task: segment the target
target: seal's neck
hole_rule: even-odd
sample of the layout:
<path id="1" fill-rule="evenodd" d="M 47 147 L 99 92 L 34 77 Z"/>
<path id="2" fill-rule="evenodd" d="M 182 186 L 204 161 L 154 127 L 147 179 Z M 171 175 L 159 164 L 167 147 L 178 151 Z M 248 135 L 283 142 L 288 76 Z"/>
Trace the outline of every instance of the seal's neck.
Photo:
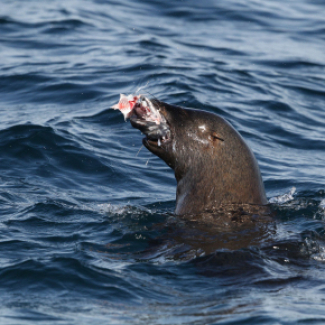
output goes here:
<path id="1" fill-rule="evenodd" d="M 214 179 L 209 179 L 208 177 L 200 178 L 198 174 L 194 175 L 191 173 L 187 173 L 183 178 L 179 179 L 177 183 L 176 202 L 176 207 L 175 212 L 177 215 L 190 214 L 199 214 L 205 211 L 209 210 L 213 210 L 222 203 L 220 197 L 218 200 L 215 196 L 217 189 L 213 183 Z"/>
<path id="2" fill-rule="evenodd" d="M 177 177 L 176 207 L 175 212 L 178 215 L 191 214 L 200 214 L 206 211 L 217 211 L 220 207 L 228 205 L 264 205 L 268 203 L 265 195 L 265 191 L 256 160 L 252 153 L 248 150 L 249 159 L 243 161 L 238 159 L 226 159 L 224 155 L 222 162 L 217 157 L 215 161 L 219 164 L 211 164 L 211 166 L 197 166 L 188 170 L 181 177 Z M 244 155 L 243 151 L 240 152 Z"/>

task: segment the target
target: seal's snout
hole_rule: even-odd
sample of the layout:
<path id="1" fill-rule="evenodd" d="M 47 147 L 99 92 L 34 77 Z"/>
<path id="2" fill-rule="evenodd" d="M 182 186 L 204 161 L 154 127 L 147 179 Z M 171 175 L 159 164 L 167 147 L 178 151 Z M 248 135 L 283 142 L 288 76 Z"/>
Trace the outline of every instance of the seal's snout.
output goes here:
<path id="1" fill-rule="evenodd" d="M 132 111 L 130 118 L 131 125 L 139 130 L 147 136 L 144 140 L 146 147 L 160 147 L 166 142 L 170 139 L 170 130 L 166 120 L 164 116 L 160 112 L 159 106 L 148 99 L 144 96 L 140 96 Z"/>
<path id="2" fill-rule="evenodd" d="M 160 147 L 162 143 L 167 142 L 170 138 L 170 132 L 169 128 L 166 123 L 161 123 L 158 125 L 154 122 L 145 120 L 140 117 L 139 119 L 135 113 L 134 115 L 132 115 L 130 119 L 131 125 L 135 128 L 139 129 L 142 133 L 146 135 L 146 143 L 148 143 L 152 145 Z"/>

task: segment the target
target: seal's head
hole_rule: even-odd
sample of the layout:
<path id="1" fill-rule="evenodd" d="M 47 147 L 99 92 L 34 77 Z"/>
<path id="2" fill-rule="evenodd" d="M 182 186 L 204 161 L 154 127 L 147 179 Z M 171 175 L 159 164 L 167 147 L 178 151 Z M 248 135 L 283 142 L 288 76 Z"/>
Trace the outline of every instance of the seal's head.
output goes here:
<path id="1" fill-rule="evenodd" d="M 262 205 L 267 203 L 258 165 L 253 154 L 237 131 L 227 122 L 216 114 L 200 110 L 186 109 L 155 100 L 151 100 L 140 94 L 129 116 L 132 125 L 146 135 L 143 141 L 144 146 L 153 153 L 165 161 L 175 172 L 175 176 L 178 181 L 176 210 L 176 214 L 199 214 L 206 211 L 212 211 L 226 205 Z"/>
<path id="2" fill-rule="evenodd" d="M 155 100 L 150 100 L 143 95 L 134 108 L 130 115 L 130 119 L 132 126 L 138 129 L 147 136 L 143 140 L 144 146 L 153 153 L 165 161 L 169 166 L 175 170 L 177 181 L 191 169 L 195 169 L 199 165 L 202 158 L 202 151 L 212 149 L 216 146 L 221 145 L 224 140 L 216 131 L 215 122 L 219 117 L 213 114 L 207 112 L 190 109 L 184 109 L 180 107 L 171 105 Z M 155 112 L 155 119 L 151 118 L 153 112 Z"/>

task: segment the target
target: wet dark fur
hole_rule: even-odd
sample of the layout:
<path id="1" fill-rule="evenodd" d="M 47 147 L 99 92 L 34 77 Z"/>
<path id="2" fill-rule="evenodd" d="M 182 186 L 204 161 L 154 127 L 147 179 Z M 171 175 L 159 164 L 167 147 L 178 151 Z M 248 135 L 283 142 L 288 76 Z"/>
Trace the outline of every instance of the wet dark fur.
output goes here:
<path id="1" fill-rule="evenodd" d="M 153 153 L 162 159 L 174 170 L 177 183 L 177 196 L 175 213 L 179 215 L 198 215 L 207 212 L 214 212 L 231 206 L 231 211 L 237 206 L 239 211 L 249 212 L 252 206 L 262 206 L 268 203 L 266 197 L 263 183 L 258 165 L 253 153 L 240 135 L 227 121 L 215 114 L 200 110 L 186 109 L 155 100 L 151 102 L 158 108 L 166 121 L 165 125 L 157 126 L 157 135 L 160 129 L 168 130 L 167 140 L 161 141 L 160 147 L 152 129 L 152 122 L 150 126 L 150 132 L 147 124 L 143 121 L 135 108 L 130 119 L 132 125 L 147 135 L 143 142 L 144 146 Z"/>

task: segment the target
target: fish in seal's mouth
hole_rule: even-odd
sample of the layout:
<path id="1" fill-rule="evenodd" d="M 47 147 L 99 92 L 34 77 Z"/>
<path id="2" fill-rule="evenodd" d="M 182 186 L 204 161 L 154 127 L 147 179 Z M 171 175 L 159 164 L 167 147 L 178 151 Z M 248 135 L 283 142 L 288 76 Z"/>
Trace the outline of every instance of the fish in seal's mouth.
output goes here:
<path id="1" fill-rule="evenodd" d="M 121 94 L 119 102 L 111 108 L 118 109 L 123 113 L 125 119 L 130 119 L 131 125 L 135 128 L 139 129 L 146 137 L 143 141 L 145 145 L 160 147 L 170 139 L 170 129 L 166 119 L 160 109 L 158 101 L 149 99 L 143 95 L 127 95 Z"/>

